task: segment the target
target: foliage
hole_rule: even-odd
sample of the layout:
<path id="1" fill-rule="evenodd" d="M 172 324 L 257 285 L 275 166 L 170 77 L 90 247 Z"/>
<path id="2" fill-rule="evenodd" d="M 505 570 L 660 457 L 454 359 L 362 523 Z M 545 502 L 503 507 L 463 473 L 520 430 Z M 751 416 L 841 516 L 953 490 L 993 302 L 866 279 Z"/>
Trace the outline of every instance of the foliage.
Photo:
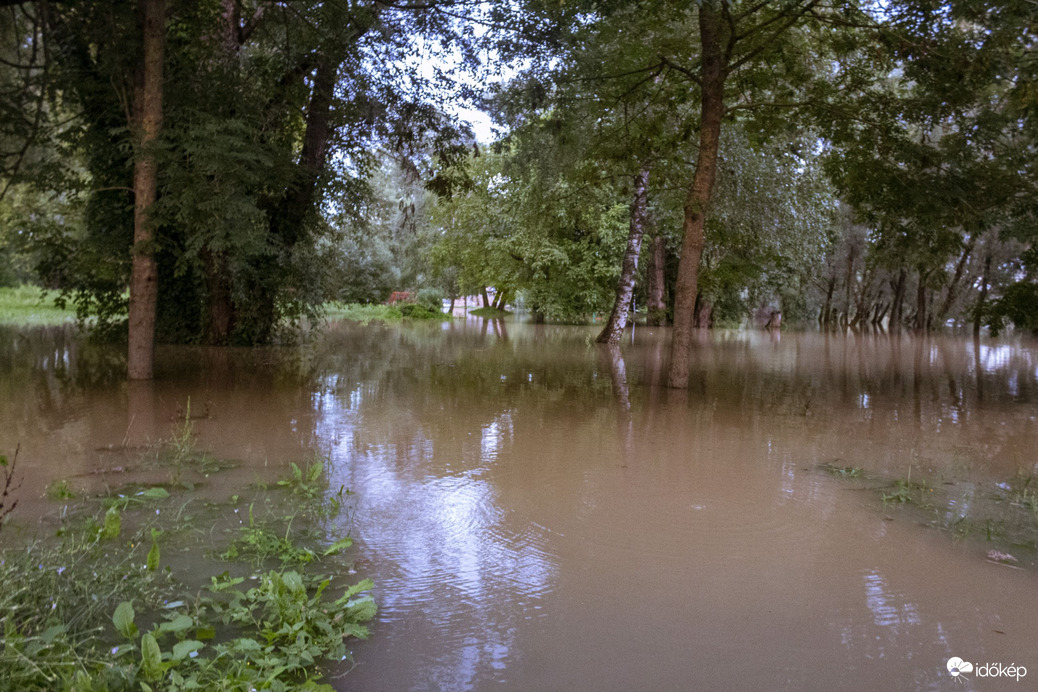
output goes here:
<path id="1" fill-rule="evenodd" d="M 1011 323 L 1016 329 L 1038 335 L 1038 284 L 1027 282 L 1019 282 L 1009 286 L 1002 295 L 990 308 L 990 312 L 987 316 L 987 324 L 991 328 L 992 334 L 996 335 L 1006 327 L 1007 323 Z"/>
<path id="2" fill-rule="evenodd" d="M 444 292 L 438 288 L 428 287 L 419 290 L 416 296 L 416 302 L 431 312 L 439 313 L 443 313 L 443 301 L 445 297 Z"/>
<path id="3" fill-rule="evenodd" d="M 333 303 L 325 306 L 325 313 L 329 318 L 350 320 L 366 324 L 374 320 L 389 322 L 401 320 L 404 316 L 398 307 L 378 304 L 349 304 Z"/>
<path id="4" fill-rule="evenodd" d="M 467 151 L 465 130 L 436 103 L 450 88 L 429 89 L 412 56 L 415 47 L 454 55 L 457 67 L 440 70 L 440 79 L 476 63 L 477 38 L 459 27 L 466 17 L 440 13 L 436 2 L 427 6 L 349 5 L 306 0 L 283 12 L 268 11 L 264 3 L 208 1 L 170 4 L 167 12 L 163 134 L 148 152 L 158 163 L 160 193 L 153 210 L 159 276 L 158 339 L 177 342 L 263 343 L 317 316 L 324 299 L 377 300 L 394 282 L 384 279 L 393 247 L 369 248 L 362 236 L 347 237 L 341 221 L 372 198 L 370 174 L 382 149 L 410 162 L 417 174 L 408 184 L 420 191 L 420 178 L 435 184 L 440 164 Z M 0 62 L 0 105 L 13 113 L 0 129 L 5 157 L 0 168 L 0 217 L 8 210 L 3 194 L 14 186 L 69 201 L 77 211 L 70 224 L 53 223 L 55 215 L 38 203 L 22 229 L 27 254 L 0 253 L 0 278 L 6 281 L 25 277 L 15 262 L 31 257 L 38 275 L 76 304 L 80 315 L 97 317 L 99 331 L 115 335 L 124 330 L 133 214 L 130 173 L 141 152 L 133 126 L 140 38 L 132 3 L 110 7 L 78 1 L 58 4 L 30 3 L 2 9 L 15 19 L 3 28 L 17 48 Z M 55 173 L 27 175 L 37 155 L 45 151 Z M 21 153 L 10 162 L 6 157 L 8 138 Z M 362 229 L 377 227 L 376 214 L 366 214 Z M 412 260 L 409 269 L 421 284 L 420 266 Z M 340 243 L 353 244 L 345 258 L 338 253 Z M 490 9 L 471 8 L 474 17 Z"/>
<path id="5" fill-rule="evenodd" d="M 610 184 L 591 181 L 589 168 L 553 168 L 521 151 L 515 150 L 496 154 L 485 153 L 469 161 L 472 188 L 439 204 L 433 219 L 441 229 L 440 239 L 430 252 L 430 261 L 439 272 L 453 271 L 462 294 L 473 294 L 493 285 L 499 292 L 521 292 L 531 310 L 557 320 L 577 320 L 609 308 L 615 287 L 627 233 L 627 202 L 618 201 Z M 533 149 L 553 146 L 551 139 L 543 135 L 534 142 L 523 143 Z"/>

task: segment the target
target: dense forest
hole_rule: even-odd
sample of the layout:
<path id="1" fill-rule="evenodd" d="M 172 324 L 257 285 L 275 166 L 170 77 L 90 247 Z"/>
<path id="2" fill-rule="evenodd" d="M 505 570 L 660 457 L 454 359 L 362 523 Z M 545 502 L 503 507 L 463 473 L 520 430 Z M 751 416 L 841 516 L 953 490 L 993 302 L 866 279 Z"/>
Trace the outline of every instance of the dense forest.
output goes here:
<path id="1" fill-rule="evenodd" d="M 427 291 L 450 299 L 469 294 L 525 308 L 538 319 L 577 321 L 610 314 L 600 340 L 617 341 L 633 301 L 652 324 L 674 325 L 669 384 L 686 386 L 692 330 L 781 311 L 785 320 L 834 327 L 1038 329 L 1035 166 L 1038 140 L 1038 4 L 1026 1 L 699 0 L 520 0 L 508 4 L 461 0 L 112 0 L 0 0 L 0 285 L 31 283 L 57 290 L 101 335 L 128 338 L 130 377 L 151 378 L 153 343 L 259 344 L 275 340 L 330 302 L 379 302 L 393 291 Z M 489 113 L 496 134 L 476 136 L 464 113 Z"/>

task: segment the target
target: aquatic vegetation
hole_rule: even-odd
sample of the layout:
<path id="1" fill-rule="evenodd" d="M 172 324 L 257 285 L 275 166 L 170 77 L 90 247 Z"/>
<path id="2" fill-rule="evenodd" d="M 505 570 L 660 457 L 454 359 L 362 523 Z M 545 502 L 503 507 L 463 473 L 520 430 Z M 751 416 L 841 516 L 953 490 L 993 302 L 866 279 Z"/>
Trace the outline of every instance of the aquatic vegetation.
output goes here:
<path id="1" fill-rule="evenodd" d="M 169 437 L 160 445 L 160 461 L 168 465 L 170 472 L 170 477 L 172 485 L 182 485 L 189 489 L 194 486 L 184 478 L 185 471 L 192 470 L 204 477 L 217 472 L 237 466 L 234 462 L 219 459 L 204 451 L 199 450 L 191 412 L 191 402 L 189 397 L 182 411 L 178 408 Z"/>
<path id="2" fill-rule="evenodd" d="M 47 497 L 52 500 L 66 500 L 75 498 L 75 494 L 71 488 L 67 480 L 56 480 L 48 484 L 46 491 Z"/>
<path id="3" fill-rule="evenodd" d="M 321 683 L 323 664 L 349 660 L 348 637 L 367 637 L 366 624 L 376 613 L 369 579 L 351 586 L 310 569 L 325 560 L 334 562 L 333 575 L 353 572 L 341 563 L 343 552 L 353 544 L 349 536 L 327 544 L 323 530 L 293 531 L 293 516 L 279 513 L 289 505 L 298 514 L 331 516 L 327 507 L 341 508 L 342 490 L 331 504 L 312 489 L 326 486 L 323 462 L 315 461 L 300 469 L 292 483 L 264 491 L 264 518 L 253 517 L 256 499 L 249 506 L 249 525 L 227 534 L 235 536 L 223 551 L 208 555 L 225 561 L 208 569 L 195 551 L 186 570 L 183 557 L 197 541 L 200 529 L 221 519 L 212 512 L 236 517 L 225 504 L 178 496 L 163 487 L 128 486 L 99 498 L 83 498 L 64 511 L 57 537 L 5 550 L 0 565 L 0 620 L 4 635 L 0 651 L 0 670 L 5 683 L 19 690 L 333 689 Z M 209 533 L 219 543 L 221 532 Z"/>
<path id="4" fill-rule="evenodd" d="M 846 478 L 860 478 L 864 476 L 864 471 L 861 467 L 839 466 L 835 463 L 831 462 L 825 462 L 818 467 L 834 476 Z"/>
<path id="5" fill-rule="evenodd" d="M 324 462 L 319 458 L 312 458 L 302 469 L 293 461 L 290 465 L 292 473 L 291 477 L 277 481 L 278 486 L 290 489 L 293 494 L 312 499 L 322 495 L 328 486 L 324 473 Z"/>
<path id="6" fill-rule="evenodd" d="M 962 481 L 948 480 L 935 484 L 926 480 L 913 480 L 911 467 L 905 478 L 886 479 L 869 474 L 855 467 L 842 467 L 835 464 L 821 464 L 818 468 L 834 476 L 862 482 L 863 488 L 877 493 L 885 509 L 908 513 L 928 525 L 961 540 L 979 540 L 1013 550 L 1016 555 L 1014 564 L 1025 561 L 1033 567 L 1038 567 L 1038 483 L 1030 475 L 1018 474 L 1008 480 L 988 486 Z"/>
<path id="7" fill-rule="evenodd" d="M 0 530 L 10 513 L 15 509 L 18 501 L 17 498 L 12 497 L 12 493 L 17 490 L 20 484 L 15 484 L 14 479 L 17 461 L 18 451 L 17 447 L 14 454 L 10 462 L 5 455 L 0 455 L 0 481 L 3 485 L 3 489 L 0 492 Z"/>

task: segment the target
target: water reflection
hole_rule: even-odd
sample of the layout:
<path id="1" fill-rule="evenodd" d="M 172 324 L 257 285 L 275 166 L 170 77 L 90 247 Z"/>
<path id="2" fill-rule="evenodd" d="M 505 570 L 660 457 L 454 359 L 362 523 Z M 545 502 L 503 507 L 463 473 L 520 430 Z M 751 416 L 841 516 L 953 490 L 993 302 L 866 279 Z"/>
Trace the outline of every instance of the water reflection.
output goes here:
<path id="1" fill-rule="evenodd" d="M 312 448 L 330 456 L 331 486 L 354 490 L 358 571 L 375 579 L 380 612 L 371 641 L 355 646 L 358 668 L 337 684 L 363 690 L 485 689 L 839 689 L 866 684 L 877 689 L 945 689 L 949 655 L 1033 664 L 1038 625 L 1020 605 L 1037 596 L 1032 573 L 986 562 L 982 550 L 878 510 L 872 497 L 818 471 L 820 463 L 856 466 L 892 479 L 913 472 L 953 482 L 945 521 L 971 515 L 985 487 L 1035 466 L 1038 350 L 1028 341 L 993 342 L 893 333 L 700 332 L 696 338 L 690 391 L 677 396 L 665 387 L 667 330 L 639 328 L 637 340 L 615 349 L 590 345 L 591 329 L 462 320 L 410 328 L 334 325 L 321 341 L 299 349 L 163 349 L 156 382 L 130 388 L 117 373 L 123 364 L 83 345 L 67 332 L 0 332 L 0 446 L 21 443 L 37 474 L 38 498 L 48 478 L 98 465 L 102 445 L 143 445 L 168 433 L 171 417 L 187 403 L 210 402 L 210 416 L 196 421 L 200 445 L 240 461 L 239 480 L 275 474 Z"/>

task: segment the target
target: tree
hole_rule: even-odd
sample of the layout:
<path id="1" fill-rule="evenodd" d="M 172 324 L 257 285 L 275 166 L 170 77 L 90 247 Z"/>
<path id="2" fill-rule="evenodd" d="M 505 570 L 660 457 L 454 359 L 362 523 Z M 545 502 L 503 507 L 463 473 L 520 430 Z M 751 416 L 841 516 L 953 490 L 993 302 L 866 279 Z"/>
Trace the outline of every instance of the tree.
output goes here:
<path id="1" fill-rule="evenodd" d="M 152 211 L 158 192 L 158 165 L 153 149 L 161 132 L 163 117 L 162 105 L 165 32 L 165 0 L 140 0 L 142 55 L 138 80 L 135 84 L 132 129 L 136 130 L 137 150 L 133 175 L 134 211 L 133 257 L 129 288 L 129 342 L 128 375 L 131 380 L 152 379 L 156 312 L 158 293 L 158 271 L 154 247 L 155 238 Z"/>
<path id="2" fill-rule="evenodd" d="M 38 245 L 45 248 L 39 270 L 57 281 L 83 313 L 98 316 L 101 327 L 120 323 L 127 306 L 123 293 L 130 284 L 131 376 L 147 376 L 147 333 L 174 342 L 261 343 L 272 340 L 285 324 L 316 315 L 331 281 L 312 267 L 324 265 L 336 229 L 323 218 L 326 209 L 348 207 L 364 198 L 377 147 L 407 153 L 416 142 L 429 143 L 442 161 L 466 152 L 465 131 L 436 104 L 411 55 L 418 44 L 456 52 L 464 68 L 477 56 L 476 40 L 461 30 L 462 17 L 449 1 L 414 4 L 306 0 L 287 4 L 258 0 L 214 0 L 170 4 L 167 11 L 141 0 L 142 11 L 163 21 L 139 31 L 133 4 L 66 0 L 18 8 L 19 29 L 48 57 L 40 93 L 53 94 L 75 118 L 60 142 L 65 181 L 40 180 L 39 189 L 79 195 L 83 228 L 34 229 Z M 164 60 L 155 60 L 164 25 L 168 33 Z M 14 107 L 25 117 L 40 112 L 19 101 Z M 22 126 L 16 133 L 24 140 L 42 141 Z M 25 180 L 25 166 L 10 164 L 9 169 Z M 159 130 L 159 110 L 165 111 L 165 127 Z M 81 189 L 69 183 L 78 175 Z"/>
<path id="3" fill-rule="evenodd" d="M 979 302 L 985 304 L 993 271 L 980 269 L 986 262 L 974 254 L 987 255 L 995 245 L 993 234 L 1030 243 L 1033 239 L 1033 124 L 1027 105 L 1035 74 L 1027 57 L 1036 10 L 1023 2 L 998 6 L 968 2 L 933 3 L 907 0 L 890 4 L 880 28 L 862 46 L 862 52 L 881 51 L 887 55 L 886 68 L 871 90 L 849 95 L 839 108 L 860 116 L 832 122 L 828 133 L 835 145 L 828 170 L 861 220 L 874 229 L 869 262 L 892 275 L 891 326 L 900 326 L 909 283 L 914 283 L 914 309 L 908 314 L 915 329 L 927 330 L 955 316 L 955 309 L 965 310 L 970 294 L 979 291 Z"/>

